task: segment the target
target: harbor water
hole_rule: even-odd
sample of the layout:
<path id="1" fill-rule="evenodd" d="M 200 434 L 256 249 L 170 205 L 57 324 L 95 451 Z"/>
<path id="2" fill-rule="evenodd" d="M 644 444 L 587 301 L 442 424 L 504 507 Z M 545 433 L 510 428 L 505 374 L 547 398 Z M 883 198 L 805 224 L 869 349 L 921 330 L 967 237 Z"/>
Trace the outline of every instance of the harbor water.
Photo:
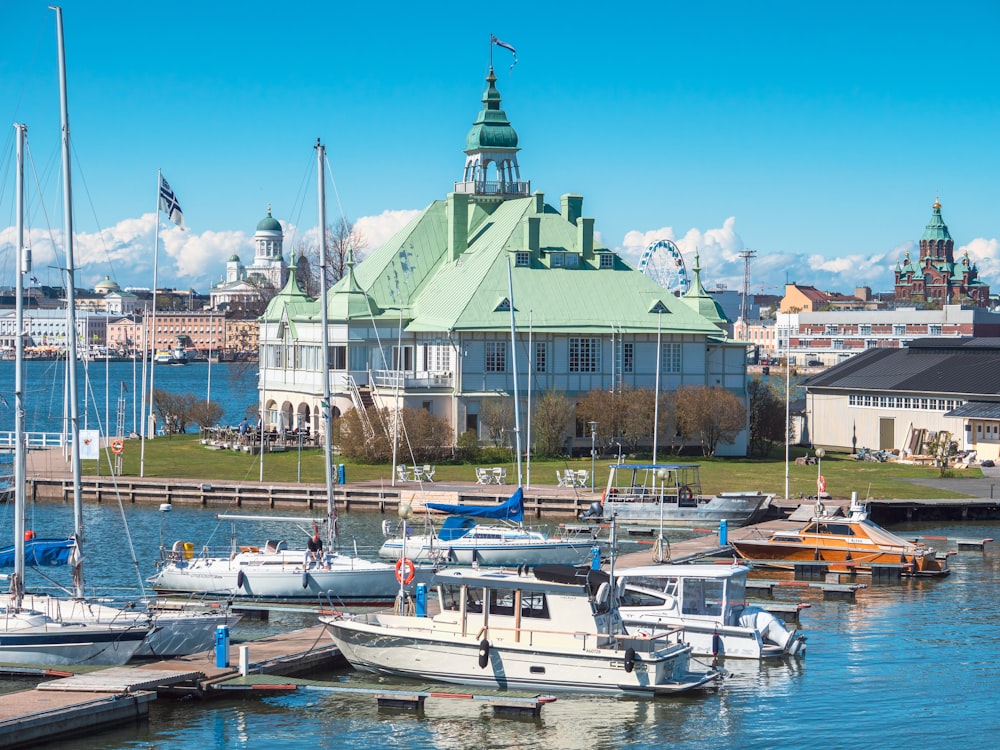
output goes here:
<path id="1" fill-rule="evenodd" d="M 142 406 L 142 362 L 96 360 L 87 363 L 77 362 L 80 428 L 98 430 L 105 435 L 116 435 L 120 408 L 125 434 L 140 431 Z M 223 409 L 221 420 L 223 424 L 237 425 L 248 412 L 255 416 L 257 409 L 258 369 L 256 363 L 194 361 L 182 366 L 157 365 L 154 377 L 154 388 L 176 394 L 192 394 L 199 400 L 210 399 Z M 25 429 L 30 432 L 61 432 L 65 421 L 65 361 L 35 359 L 25 361 Z M 11 432 L 14 428 L 13 397 L 15 374 L 15 361 L 0 359 L 0 392 L 7 399 L 7 406 L 0 405 L 0 432 Z M 197 431 L 197 425 L 188 425 L 188 431 Z"/>
<path id="2" fill-rule="evenodd" d="M 751 662 L 726 663 L 732 674 L 718 692 L 652 700 L 563 694 L 534 720 L 495 719 L 487 705 L 469 700 L 428 699 L 423 716 L 378 712 L 374 696 L 303 691 L 267 697 L 238 697 L 207 701 L 155 701 L 148 720 L 92 736 L 49 745 L 73 750 L 178 747 L 295 749 L 376 747 L 483 748 L 720 748 L 844 748 L 856 746 L 954 748 L 990 744 L 1000 728 L 994 697 L 1000 692 L 1000 614 L 1000 544 L 991 543 L 982 551 L 962 551 L 951 558 L 952 575 L 942 580 L 923 579 L 872 585 L 858 593 L 856 602 L 825 601 L 818 590 L 782 587 L 780 598 L 808 603 L 801 622 L 809 637 L 805 659 L 764 665 Z M 111 503 L 85 505 L 87 587 L 119 593 L 137 586 L 122 531 L 126 516 L 143 577 L 152 573 L 160 540 L 227 545 L 232 530 L 228 522 L 218 522 L 215 510 L 179 507 L 165 514 L 152 507 L 130 506 L 122 510 Z M 372 557 L 381 538 L 381 515 L 355 512 L 341 517 L 342 544 Z M 237 531 L 241 543 L 259 544 L 266 539 L 286 539 L 290 545 L 304 542 L 310 526 L 307 514 L 298 523 L 242 522 Z M 914 525 L 894 528 L 905 537 L 1000 538 L 1000 523 Z M 432 686 L 342 669 L 318 677 L 349 687 L 462 691 L 462 687 Z M 267 623 L 242 621 L 233 629 L 233 640 L 250 639 L 272 631 L 316 624 L 313 615 L 277 611 Z M 29 525 L 42 535 L 64 533 L 70 523 L 70 507 L 61 503 L 42 503 L 29 507 Z M 21 680 L 6 680 L 2 690 L 25 686 Z M 933 542 L 943 550 L 957 550 L 953 541 Z"/>

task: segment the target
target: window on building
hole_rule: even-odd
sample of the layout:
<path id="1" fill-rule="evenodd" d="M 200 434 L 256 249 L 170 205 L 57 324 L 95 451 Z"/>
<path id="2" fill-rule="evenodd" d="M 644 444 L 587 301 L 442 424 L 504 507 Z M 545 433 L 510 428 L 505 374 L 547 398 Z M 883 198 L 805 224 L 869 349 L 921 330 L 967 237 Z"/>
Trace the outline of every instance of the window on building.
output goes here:
<path id="1" fill-rule="evenodd" d="M 565 259 L 565 266 L 568 268 L 578 268 L 580 256 L 574 253 L 567 253 Z"/>
<path id="2" fill-rule="evenodd" d="M 515 265 L 519 267 L 526 267 L 530 266 L 531 257 L 531 253 L 527 251 L 518 251 L 515 255 Z"/>
<path id="3" fill-rule="evenodd" d="M 451 347 L 446 344 L 432 344 L 424 347 L 424 357 L 423 370 L 430 372 L 446 372 L 451 370 Z"/>
<path id="4" fill-rule="evenodd" d="M 554 268 L 559 267 L 563 267 L 565 259 L 565 253 L 559 252 L 550 254 L 550 266 Z"/>
<path id="5" fill-rule="evenodd" d="M 827 324 L 825 327 L 825 333 L 828 335 L 838 335 L 839 332 L 837 324 Z"/>
<path id="6" fill-rule="evenodd" d="M 569 347 L 569 372 L 598 372 L 600 368 L 600 338 L 570 338 Z"/>
<path id="7" fill-rule="evenodd" d="M 904 336 L 906 333 L 906 325 L 901 325 L 893 324 L 893 336 Z"/>
<path id="8" fill-rule="evenodd" d="M 413 371 L 413 347 L 409 345 L 401 347 L 394 346 L 392 350 L 392 360 L 393 364 L 392 369 L 399 371 Z"/>
<path id="9" fill-rule="evenodd" d="M 928 325 L 928 335 L 933 336 L 942 336 L 942 325 Z"/>
<path id="10" fill-rule="evenodd" d="M 548 346 L 547 342 L 534 342 L 534 372 L 547 372 L 547 352 Z"/>
<path id="11" fill-rule="evenodd" d="M 859 327 L 859 335 L 871 335 L 872 331 L 872 328 L 870 324 L 860 324 Z"/>
<path id="12" fill-rule="evenodd" d="M 621 369 L 623 373 L 632 373 L 634 370 L 634 344 L 631 342 L 625 342 L 622 344 L 621 355 Z"/>
<path id="13" fill-rule="evenodd" d="M 599 268 L 614 268 L 614 253 L 603 253 L 599 255 Z"/>
<path id="14" fill-rule="evenodd" d="M 344 345 L 338 345 L 336 346 L 330 346 L 329 353 L 329 365 L 331 370 L 343 370 L 347 369 L 347 347 Z"/>
<path id="15" fill-rule="evenodd" d="M 506 372 L 506 342 L 485 342 L 485 355 L 484 372 Z"/>
<path id="16" fill-rule="evenodd" d="M 660 362 L 662 373 L 675 374 L 681 372 L 681 344 L 677 343 L 667 343 L 661 345 Z"/>

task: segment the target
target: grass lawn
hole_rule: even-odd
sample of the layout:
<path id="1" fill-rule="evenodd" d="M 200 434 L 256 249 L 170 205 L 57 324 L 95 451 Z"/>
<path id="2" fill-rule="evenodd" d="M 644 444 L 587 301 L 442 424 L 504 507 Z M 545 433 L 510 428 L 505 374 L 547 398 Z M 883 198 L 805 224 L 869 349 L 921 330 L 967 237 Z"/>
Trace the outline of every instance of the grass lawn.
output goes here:
<path id="1" fill-rule="evenodd" d="M 260 477 L 260 457 L 230 450 L 212 450 L 201 444 L 198 435 L 179 435 L 147 441 L 145 448 L 144 473 L 146 477 L 171 477 L 224 481 L 257 481 Z M 853 490 L 861 497 L 906 499 L 928 497 L 928 488 L 905 481 L 909 478 L 937 478 L 938 469 L 902 464 L 857 462 L 845 454 L 827 453 L 821 465 L 828 491 L 834 498 L 848 498 Z M 758 490 L 784 497 L 785 464 L 783 456 L 770 459 L 718 458 L 659 456 L 660 463 L 698 463 L 701 467 L 702 492 L 706 494 L 724 491 Z M 294 448 L 282 453 L 269 453 L 264 455 L 264 481 L 279 482 L 321 483 L 325 482 L 322 449 L 302 449 L 301 454 Z M 556 471 L 591 469 L 591 460 L 587 459 L 531 459 L 531 486 L 556 485 Z M 817 466 L 796 466 L 792 461 L 788 467 L 790 497 L 815 495 L 816 490 Z M 494 462 L 477 463 L 445 463 L 436 465 L 435 482 L 475 482 L 475 466 L 501 465 Z M 336 458 L 335 463 L 344 463 L 347 481 L 382 480 L 388 485 L 391 480 L 391 466 L 359 464 Z M 128 440 L 123 455 L 123 473 L 127 476 L 139 476 L 140 441 Z M 607 481 L 610 457 L 596 459 L 595 489 L 600 492 Z M 509 458 L 506 464 L 509 486 L 516 484 L 516 469 Z M 97 473 L 94 461 L 83 461 L 83 473 L 89 476 Z M 934 497 L 966 497 L 962 493 L 933 490 Z M 107 458 L 102 453 L 100 474 L 109 474 Z M 978 468 L 961 471 L 962 476 L 982 476 Z M 806 453 L 801 449 L 795 449 L 791 458 Z"/>

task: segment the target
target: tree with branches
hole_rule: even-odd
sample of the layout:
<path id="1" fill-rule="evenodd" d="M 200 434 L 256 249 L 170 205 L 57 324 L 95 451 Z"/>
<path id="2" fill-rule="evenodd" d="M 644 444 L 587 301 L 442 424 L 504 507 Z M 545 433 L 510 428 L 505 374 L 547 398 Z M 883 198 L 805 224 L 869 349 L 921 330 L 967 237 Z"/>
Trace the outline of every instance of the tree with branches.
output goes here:
<path id="1" fill-rule="evenodd" d="M 356 263 L 361 261 L 367 248 L 367 240 L 355 224 L 342 217 L 336 224 L 327 226 L 325 231 L 326 241 L 327 281 L 330 287 L 346 274 L 348 258 L 352 251 Z M 320 291 L 320 255 L 318 246 L 307 246 L 304 241 L 297 246 L 296 273 L 300 285 L 310 297 L 318 298 Z"/>
<path id="2" fill-rule="evenodd" d="M 687 386 L 676 390 L 674 404 L 676 424 L 683 437 L 689 440 L 698 440 L 705 456 L 714 456 L 719 442 L 732 444 L 741 430 L 746 427 L 747 411 L 741 399 L 731 392 L 721 387 Z"/>

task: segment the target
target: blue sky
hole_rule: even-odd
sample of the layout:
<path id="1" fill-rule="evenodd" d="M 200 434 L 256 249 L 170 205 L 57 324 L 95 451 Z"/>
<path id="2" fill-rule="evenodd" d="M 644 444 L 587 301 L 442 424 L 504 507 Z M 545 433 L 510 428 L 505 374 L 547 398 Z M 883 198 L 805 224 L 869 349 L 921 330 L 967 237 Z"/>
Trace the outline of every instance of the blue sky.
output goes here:
<path id="1" fill-rule="evenodd" d="M 88 287 L 108 274 L 123 286 L 151 286 L 156 171 L 160 167 L 183 205 L 187 232 L 161 221 L 159 285 L 204 290 L 219 279 L 232 252 L 252 261 L 251 234 L 269 206 L 288 229 L 285 249 L 316 236 L 315 138 L 325 142 L 337 192 L 328 191 L 328 217 L 356 220 L 374 247 L 461 178 L 465 136 L 480 106 L 492 34 L 518 48 L 518 63 L 511 72 L 509 51 L 493 50 L 503 105 L 519 135 L 521 174 L 555 206 L 563 192 L 581 193 L 603 242 L 633 261 L 654 238 L 675 239 L 690 266 L 698 249 L 706 285 L 742 286 L 741 249 L 755 250 L 750 290 L 777 293 L 787 280 L 849 293 L 857 284 L 888 291 L 896 262 L 918 241 L 938 194 L 959 255 L 967 249 L 985 279 L 1000 290 L 1000 92 L 994 38 L 1000 16 L 998 3 L 668 3 L 631 5 L 526 3 L 458 4 L 289 2 L 136 2 L 63 2 L 66 36 L 78 284 Z M 62 228 L 55 17 L 45 2 L 0 0 L 0 106 L 6 131 L 0 135 L 0 283 L 10 283 L 13 213 L 12 122 L 24 122 L 42 195 L 29 199 L 37 275 L 43 283 L 59 284 L 48 235 Z"/>

